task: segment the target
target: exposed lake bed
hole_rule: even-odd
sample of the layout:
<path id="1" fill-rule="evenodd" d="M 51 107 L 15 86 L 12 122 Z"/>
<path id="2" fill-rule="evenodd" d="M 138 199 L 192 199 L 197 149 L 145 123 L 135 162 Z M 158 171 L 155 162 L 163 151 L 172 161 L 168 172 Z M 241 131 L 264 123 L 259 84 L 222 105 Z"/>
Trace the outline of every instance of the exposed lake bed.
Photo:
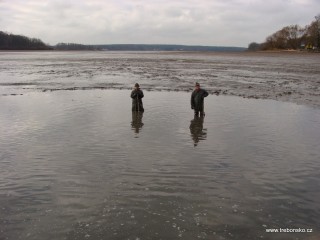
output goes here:
<path id="1" fill-rule="evenodd" d="M 191 91 L 195 81 L 201 82 L 206 89 L 212 94 L 238 96 L 259 99 L 271 99 L 292 102 L 316 107 L 320 107 L 320 70 L 319 66 L 320 62 L 319 54 L 297 53 L 275 53 L 271 52 L 261 53 L 252 53 L 248 52 L 240 53 L 188 52 L 131 52 L 85 51 L 79 52 L 75 51 L 49 52 L 16 52 L 0 52 L 0 95 L 17 94 L 22 94 L 29 91 L 40 91 L 104 89 L 130 89 L 136 81 L 142 84 L 143 88 L 152 91 Z"/>
<path id="2" fill-rule="evenodd" d="M 263 56 L 250 60 L 247 55 L 221 54 L 207 54 L 167 53 L 109 53 L 67 53 L 59 52 L 49 56 L 44 53 L 19 53 L 1 55 L 0 90 L 1 94 L 0 123 L 0 239 L 226 239 L 319 239 L 320 189 L 320 112 L 318 108 L 317 87 L 318 70 L 313 67 L 317 60 L 314 55 L 302 55 L 311 63 L 306 71 L 307 60 L 301 64 L 299 58 L 288 60 L 288 54 L 277 58 L 273 55 Z M 279 100 L 249 99 L 249 93 L 245 92 L 245 98 L 226 95 L 234 90 L 240 97 L 245 88 L 254 91 L 257 78 L 269 79 L 276 68 L 281 70 L 276 86 L 287 79 L 298 78 L 286 84 L 298 89 L 278 89 L 292 93 Z M 205 118 L 194 118 L 190 105 L 190 91 L 195 81 L 200 81 L 212 94 L 205 99 Z M 145 93 L 144 106 L 146 111 L 142 114 L 132 114 L 131 109 L 130 88 L 138 81 Z M 268 61 L 271 65 L 264 75 L 244 79 L 238 75 L 242 69 L 253 75 L 252 67 L 259 62 L 265 66 Z M 268 229 L 300 229 L 313 232 L 284 233 L 270 233 Z M 219 76 L 222 82 L 212 81 L 211 75 Z M 237 89 L 231 84 L 238 78 Z M 263 84 L 264 94 L 270 90 Z M 301 75 L 306 79 L 300 84 Z M 312 99 L 308 103 L 300 99 Z M 301 93 L 306 94 L 305 98 L 299 97 Z M 229 74 L 235 70 L 234 78 Z"/>

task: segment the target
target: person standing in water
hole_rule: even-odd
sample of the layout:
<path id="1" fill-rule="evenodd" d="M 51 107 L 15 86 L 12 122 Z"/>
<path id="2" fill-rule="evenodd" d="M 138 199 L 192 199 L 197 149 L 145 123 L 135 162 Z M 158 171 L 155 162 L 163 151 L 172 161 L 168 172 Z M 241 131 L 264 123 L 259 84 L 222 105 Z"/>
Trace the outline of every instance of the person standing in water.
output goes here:
<path id="1" fill-rule="evenodd" d="M 131 93 L 132 103 L 132 111 L 140 112 L 144 112 L 143 103 L 142 104 L 142 99 L 144 96 L 143 92 L 140 88 L 139 84 L 137 82 L 134 87 L 134 88 Z"/>
<path id="2" fill-rule="evenodd" d="M 204 110 L 204 98 L 208 96 L 208 92 L 205 90 L 200 88 L 200 84 L 197 82 L 195 85 L 195 89 L 192 93 L 191 98 L 191 109 L 195 110 L 194 111 L 194 114 L 197 118 L 199 115 L 200 112 L 200 116 L 204 116 L 205 115 Z"/>

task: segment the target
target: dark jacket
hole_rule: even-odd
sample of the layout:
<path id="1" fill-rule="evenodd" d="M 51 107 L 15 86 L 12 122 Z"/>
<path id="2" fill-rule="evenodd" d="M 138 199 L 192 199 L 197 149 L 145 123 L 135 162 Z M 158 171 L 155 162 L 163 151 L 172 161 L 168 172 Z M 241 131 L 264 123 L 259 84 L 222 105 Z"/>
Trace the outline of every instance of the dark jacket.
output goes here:
<path id="1" fill-rule="evenodd" d="M 203 89 L 199 89 L 199 91 L 194 90 L 192 93 L 191 98 L 191 108 L 197 111 L 203 112 L 204 108 L 204 98 L 208 96 L 208 92 L 207 91 Z"/>
<path id="2" fill-rule="evenodd" d="M 143 106 L 142 99 L 144 96 L 143 91 L 139 89 L 138 90 L 134 90 L 131 92 L 132 104 L 132 111 L 138 111 L 143 112 L 144 110 Z"/>

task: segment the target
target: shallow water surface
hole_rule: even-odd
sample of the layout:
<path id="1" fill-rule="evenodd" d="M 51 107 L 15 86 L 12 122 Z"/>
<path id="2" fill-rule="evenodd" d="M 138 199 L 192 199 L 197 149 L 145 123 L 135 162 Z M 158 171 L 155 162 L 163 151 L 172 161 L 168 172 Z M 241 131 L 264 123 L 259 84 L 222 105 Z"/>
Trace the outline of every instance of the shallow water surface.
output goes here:
<path id="1" fill-rule="evenodd" d="M 190 106 L 190 94 L 171 92 L 145 92 L 144 105 L 146 110 L 144 114 L 131 114 L 130 90 L 89 90 L 84 91 L 65 91 L 38 93 L 28 93 L 21 96 L 2 96 L 0 114 L 0 239 L 193 239 L 319 239 L 320 189 L 320 111 L 308 107 L 268 100 L 254 100 L 231 97 L 210 95 L 205 102 L 206 118 L 194 118 Z M 313 233 L 266 233 L 267 229 L 279 228 L 302 229 L 312 229 Z"/>

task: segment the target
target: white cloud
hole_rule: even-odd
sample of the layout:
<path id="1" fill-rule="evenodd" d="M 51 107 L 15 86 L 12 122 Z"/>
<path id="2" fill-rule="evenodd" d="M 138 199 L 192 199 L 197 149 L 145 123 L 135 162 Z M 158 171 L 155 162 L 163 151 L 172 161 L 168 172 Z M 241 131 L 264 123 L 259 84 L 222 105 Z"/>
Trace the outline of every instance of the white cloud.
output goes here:
<path id="1" fill-rule="evenodd" d="M 60 0 L 1 0 L 0 5 L 0 29 L 10 32 L 40 38 L 44 41 L 53 44 L 60 42 L 73 42 L 89 44 L 108 43 L 159 43 L 236 46 L 246 46 L 253 41 L 264 41 L 265 37 L 285 26 L 293 24 L 299 24 L 303 26 L 310 23 L 316 14 L 320 4 L 315 0 L 271 0 L 267 1 L 221 0 L 216 1 L 204 0 L 158 0 L 154 1 L 142 0 L 111 0 L 107 1 L 93 0 L 64 1 Z"/>

